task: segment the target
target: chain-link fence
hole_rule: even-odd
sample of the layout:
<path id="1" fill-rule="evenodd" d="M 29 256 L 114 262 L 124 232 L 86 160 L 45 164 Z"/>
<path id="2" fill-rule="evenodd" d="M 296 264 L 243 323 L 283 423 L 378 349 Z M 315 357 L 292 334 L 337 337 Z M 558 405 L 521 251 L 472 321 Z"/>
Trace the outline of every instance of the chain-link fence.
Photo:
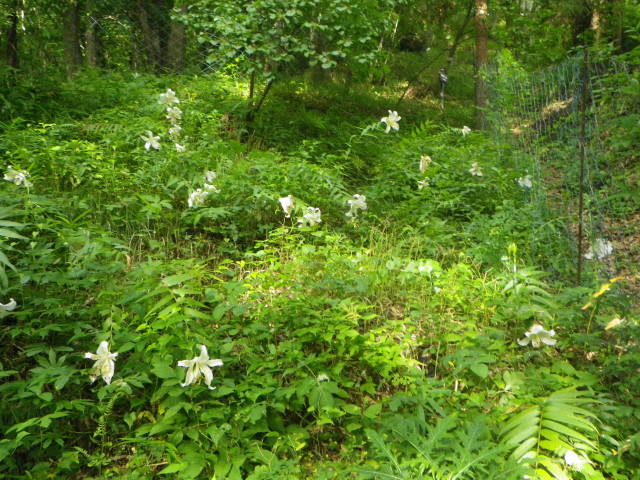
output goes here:
<path id="1" fill-rule="evenodd" d="M 187 13 L 186 6 L 179 9 L 169 9 L 161 2 L 139 1 L 134 4 L 130 2 L 121 2 L 121 9 L 114 9 L 113 4 L 108 7 L 96 8 L 87 13 L 89 25 L 85 37 L 87 48 L 87 61 L 91 64 L 102 66 L 126 65 L 136 71 L 176 73 L 226 73 L 245 80 L 250 66 L 250 61 L 240 49 L 233 56 L 225 55 L 216 55 L 215 45 L 221 41 L 222 32 L 208 31 L 188 26 L 183 18 Z M 95 42 L 96 59 L 89 58 L 89 44 L 91 40 Z"/>
<path id="2" fill-rule="evenodd" d="M 499 138 L 510 147 L 504 150 L 513 160 L 515 169 L 530 180 L 529 199 L 540 211 L 540 224 L 536 225 L 538 250 L 544 250 L 543 245 L 557 243 L 549 235 L 562 235 L 566 225 L 573 240 L 572 250 L 577 265 L 596 262 L 598 272 L 610 278 L 622 274 L 631 279 L 640 258 L 640 245 L 636 228 L 640 215 L 640 203 L 636 165 L 640 134 L 640 119 L 637 113 L 638 89 L 633 87 L 633 67 L 620 61 L 586 61 L 580 56 L 549 69 L 531 74 L 519 69 L 515 62 L 505 61 L 492 81 L 494 88 L 492 104 L 495 112 Z M 557 222 L 557 228 L 550 228 L 549 222 Z"/>
<path id="3" fill-rule="evenodd" d="M 252 69 L 252 61 L 240 47 L 231 54 L 215 47 L 225 41 L 224 34 L 210 26 L 211 22 L 201 22 L 184 7 L 174 8 L 166 0 L 115 0 L 105 1 L 87 0 L 83 2 L 63 2 L 45 11 L 44 7 L 24 1 L 18 1 L 7 11 L 9 22 L 0 23 L 0 62 L 19 72 L 24 79 L 41 77 L 56 78 L 55 71 L 65 71 L 70 74 L 85 66 L 153 73 L 180 73 L 197 74 L 222 73 L 230 75 L 241 81 L 247 80 Z M 5 8 L 0 0 L 0 10 Z"/>

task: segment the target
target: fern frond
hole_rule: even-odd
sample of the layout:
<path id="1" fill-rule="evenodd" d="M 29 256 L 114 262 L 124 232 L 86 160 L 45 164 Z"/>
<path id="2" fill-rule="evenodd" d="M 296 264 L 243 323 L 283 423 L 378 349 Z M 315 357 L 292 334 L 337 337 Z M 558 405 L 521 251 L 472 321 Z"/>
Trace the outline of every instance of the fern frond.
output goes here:
<path id="1" fill-rule="evenodd" d="M 526 456 L 533 456 L 542 468 L 538 468 L 539 477 L 560 480 L 568 479 L 560 465 L 558 457 L 577 446 L 584 451 L 598 451 L 598 429 L 591 420 L 597 420 L 597 415 L 588 408 L 596 403 L 591 391 L 580 391 L 573 387 L 556 392 L 547 397 L 539 400 L 537 404 L 529 407 L 508 420 L 499 433 L 502 443 L 514 449 L 510 457 L 520 460 Z"/>

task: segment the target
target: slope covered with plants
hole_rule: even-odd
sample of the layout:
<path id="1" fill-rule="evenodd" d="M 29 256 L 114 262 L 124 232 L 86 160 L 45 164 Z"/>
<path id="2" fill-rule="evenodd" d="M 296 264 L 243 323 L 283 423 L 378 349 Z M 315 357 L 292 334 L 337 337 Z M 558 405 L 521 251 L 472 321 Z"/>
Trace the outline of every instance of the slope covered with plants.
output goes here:
<path id="1" fill-rule="evenodd" d="M 0 143 L 5 179 L 0 186 L 2 383 L 0 387 L 0 474 L 9 478 L 199 478 L 235 479 L 408 478 L 634 478 L 640 465 L 637 302 L 625 287 L 632 276 L 604 279 L 597 261 L 585 262 L 586 286 L 573 287 L 573 241 L 535 190 L 530 173 L 513 161 L 510 142 L 465 126 L 474 113 L 464 102 L 443 117 L 422 101 L 408 100 L 395 112 L 389 89 L 314 87 L 302 82 L 276 86 L 252 125 L 246 126 L 239 113 L 247 104 L 245 86 L 222 76 L 211 78 L 86 73 L 24 104 L 26 114 L 5 119 Z"/>

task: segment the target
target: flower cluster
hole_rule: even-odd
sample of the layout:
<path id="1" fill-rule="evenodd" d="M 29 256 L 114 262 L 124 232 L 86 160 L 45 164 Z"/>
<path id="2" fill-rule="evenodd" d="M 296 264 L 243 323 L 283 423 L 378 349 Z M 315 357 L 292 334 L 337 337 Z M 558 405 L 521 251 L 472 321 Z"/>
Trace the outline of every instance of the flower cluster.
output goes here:
<path id="1" fill-rule="evenodd" d="M 194 383 L 202 376 L 206 384 L 210 390 L 216 389 L 211 384 L 213 377 L 211 367 L 223 366 L 223 362 L 219 359 L 209 359 L 206 346 L 201 345 L 201 351 L 200 355 L 190 360 L 185 360 L 179 361 L 177 365 L 187 369 L 185 381 L 181 386 L 185 387 Z M 118 352 L 113 353 L 109 351 L 109 343 L 106 341 L 102 341 L 99 346 L 96 353 L 88 352 L 84 354 L 87 359 L 96 360 L 90 372 L 89 377 L 92 384 L 100 375 L 106 384 L 110 384 L 115 371 L 115 361 L 118 355 Z"/>
<path id="2" fill-rule="evenodd" d="M 530 343 L 535 348 L 537 348 L 543 343 L 547 345 L 555 345 L 557 341 L 552 338 L 555 334 L 554 330 L 545 330 L 542 326 L 538 324 L 534 324 L 525 334 L 525 338 L 517 341 L 519 345 L 524 346 L 528 345 Z"/>
<path id="3" fill-rule="evenodd" d="M 157 104 L 166 105 L 167 110 L 165 118 L 170 122 L 169 134 L 176 147 L 177 152 L 182 152 L 186 150 L 186 147 L 178 143 L 179 136 L 181 135 L 182 127 L 178 124 L 181 119 L 182 111 L 176 106 L 173 104 L 179 104 L 180 100 L 176 96 L 174 90 L 168 89 L 166 93 L 161 94 Z M 141 137 L 145 142 L 145 147 L 148 152 L 152 148 L 157 150 L 161 149 L 160 138 L 159 136 L 154 136 L 151 130 L 147 130 L 146 135 L 141 135 Z"/>
<path id="4" fill-rule="evenodd" d="M 419 170 L 421 174 L 424 174 L 429 166 L 433 162 L 430 156 L 424 155 L 420 157 L 419 166 Z M 429 177 L 425 176 L 423 180 L 418 182 L 418 189 L 422 189 L 429 186 Z"/>
<path id="5" fill-rule="evenodd" d="M 420 173 L 424 173 L 432 162 L 432 160 L 430 156 L 428 156 L 424 155 L 420 157 L 419 166 Z"/>
<path id="6" fill-rule="evenodd" d="M 169 131 L 171 138 L 175 145 L 177 152 L 183 152 L 187 148 L 177 142 L 182 131 L 182 127 L 178 124 L 181 119 L 182 111 L 178 107 L 172 105 L 181 103 L 173 90 L 168 89 L 166 93 L 160 95 L 159 104 L 167 106 L 166 118 L 171 124 Z"/>
<path id="7" fill-rule="evenodd" d="M 28 188 L 32 187 L 34 185 L 27 179 L 30 175 L 27 171 L 23 170 L 15 170 L 13 167 L 9 166 L 4 176 L 5 180 L 12 182 L 16 185 L 22 185 Z"/>
<path id="8" fill-rule="evenodd" d="M 298 219 L 299 224 L 300 222 L 299 228 L 306 226 L 313 226 L 317 224 L 321 223 L 321 212 L 319 208 L 311 207 L 307 207 L 307 213 L 305 213 L 301 219 Z"/>
<path id="9" fill-rule="evenodd" d="M 312 226 L 321 223 L 321 212 L 319 208 L 311 207 L 307 207 L 307 212 L 297 221 L 300 223 L 299 228 L 306 226 Z M 292 195 L 287 195 L 289 196 L 279 198 L 282 209 L 285 214 L 285 218 L 290 218 L 294 211 L 295 205 Z"/>
<path id="10" fill-rule="evenodd" d="M 357 218 L 357 213 L 358 209 L 363 210 L 367 210 L 366 197 L 363 195 L 356 194 L 352 200 L 348 200 L 348 203 L 351 209 L 346 213 L 346 217 Z"/>
<path id="11" fill-rule="evenodd" d="M 463 136 L 464 136 L 468 135 L 471 131 L 471 129 L 465 125 L 463 127 L 461 131 Z"/>
<path id="12" fill-rule="evenodd" d="M 469 171 L 472 175 L 479 176 L 483 176 L 483 174 L 479 165 L 477 162 L 473 162 L 471 170 L 470 168 Z"/>
<path id="13" fill-rule="evenodd" d="M 321 210 L 315 207 L 309 206 L 303 216 L 297 220 L 300 228 L 307 226 L 313 226 L 321 223 Z M 357 218 L 357 214 L 358 210 L 367 211 L 366 197 L 363 195 L 355 194 L 352 199 L 347 200 L 347 204 L 349 205 L 349 211 L 345 213 L 346 216 L 352 218 Z M 278 199 L 286 218 L 291 218 L 295 208 L 295 203 L 291 194 Z"/>
<path id="14" fill-rule="evenodd" d="M 526 175 L 526 176 L 518 178 L 517 182 L 520 187 L 525 188 L 532 188 L 532 179 L 531 175 Z"/>
<path id="15" fill-rule="evenodd" d="M 203 188 L 199 188 L 192 192 L 189 197 L 188 202 L 189 207 L 199 206 L 199 205 L 203 204 L 208 195 L 212 193 L 220 193 L 220 190 L 213 185 L 206 182 L 213 182 L 218 176 L 212 171 L 208 171 L 204 174 L 203 178 L 205 182 Z"/>

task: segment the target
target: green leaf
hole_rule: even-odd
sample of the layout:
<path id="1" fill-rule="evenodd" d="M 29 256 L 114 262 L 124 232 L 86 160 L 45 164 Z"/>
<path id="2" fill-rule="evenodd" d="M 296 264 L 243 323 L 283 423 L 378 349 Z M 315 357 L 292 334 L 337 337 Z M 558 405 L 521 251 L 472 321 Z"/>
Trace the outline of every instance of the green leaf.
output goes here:
<path id="1" fill-rule="evenodd" d="M 168 276 L 162 279 L 162 283 L 167 287 L 171 287 L 180 283 L 183 283 L 197 276 L 197 274 L 191 273 L 186 273 L 182 274 L 179 274 Z"/>
<path id="2" fill-rule="evenodd" d="M 4 228 L 0 228 L 0 236 L 4 236 L 6 237 L 24 240 L 28 239 L 28 238 L 17 233 L 11 230 L 6 229 Z"/>
<path id="3" fill-rule="evenodd" d="M 364 416 L 372 419 L 378 417 L 382 409 L 382 404 L 380 403 L 376 403 L 367 408 L 363 413 Z"/>
<path id="4" fill-rule="evenodd" d="M 186 468 L 188 464 L 184 463 L 172 463 L 158 473 L 161 474 L 167 474 L 179 472 Z"/>
<path id="5" fill-rule="evenodd" d="M 487 378 L 489 369 L 487 365 L 483 363 L 478 363 L 470 365 L 470 370 L 482 379 L 483 379 Z"/>
<path id="6" fill-rule="evenodd" d="M 174 378 L 177 376 L 175 371 L 171 366 L 167 365 L 160 364 L 153 367 L 151 371 L 159 378 L 163 379 Z"/>

